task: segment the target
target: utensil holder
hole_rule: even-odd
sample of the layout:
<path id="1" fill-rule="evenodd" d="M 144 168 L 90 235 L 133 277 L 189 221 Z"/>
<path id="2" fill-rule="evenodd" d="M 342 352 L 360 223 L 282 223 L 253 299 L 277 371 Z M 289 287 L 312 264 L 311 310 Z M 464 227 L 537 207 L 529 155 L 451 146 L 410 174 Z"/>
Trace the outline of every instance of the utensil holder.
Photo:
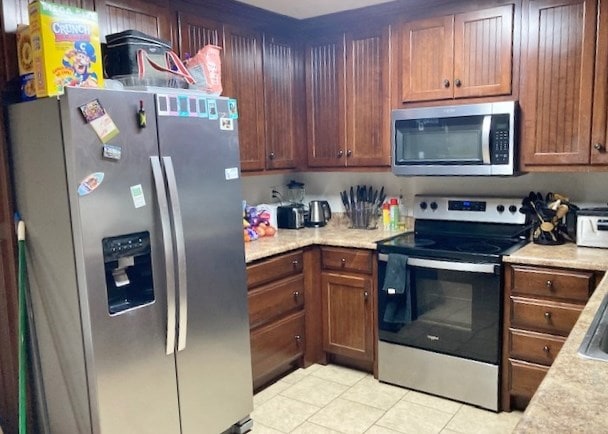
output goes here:
<path id="1" fill-rule="evenodd" d="M 370 203 L 355 203 L 347 212 L 350 222 L 349 228 L 356 229 L 377 229 L 378 213 L 378 206 Z"/>

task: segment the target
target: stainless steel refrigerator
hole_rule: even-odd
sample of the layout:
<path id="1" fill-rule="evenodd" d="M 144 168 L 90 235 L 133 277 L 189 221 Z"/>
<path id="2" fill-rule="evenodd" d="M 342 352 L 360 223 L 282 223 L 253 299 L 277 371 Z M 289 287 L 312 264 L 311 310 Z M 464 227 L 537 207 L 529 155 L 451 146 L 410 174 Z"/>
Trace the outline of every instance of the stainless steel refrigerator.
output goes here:
<path id="1" fill-rule="evenodd" d="M 51 433 L 164 433 L 216 433 L 248 429 L 252 407 L 252 384 L 244 251 L 236 100 L 170 89 L 153 92 L 116 91 L 68 88 L 63 96 L 9 106 L 9 130 L 17 209 L 27 225 L 28 270 L 42 383 L 37 397 L 46 409 L 40 431 L 49 426 Z"/>

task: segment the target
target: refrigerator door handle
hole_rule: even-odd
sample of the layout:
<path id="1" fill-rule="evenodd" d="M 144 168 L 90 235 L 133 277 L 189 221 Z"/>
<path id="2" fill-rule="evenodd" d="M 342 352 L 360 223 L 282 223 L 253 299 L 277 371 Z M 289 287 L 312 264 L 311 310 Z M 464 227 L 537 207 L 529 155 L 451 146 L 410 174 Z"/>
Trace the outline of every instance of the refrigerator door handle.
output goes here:
<path id="1" fill-rule="evenodd" d="M 169 210 L 163 174 L 159 156 L 150 157 L 157 199 L 160 212 L 161 228 L 164 250 L 164 254 L 166 273 L 167 314 L 167 327 L 166 354 L 169 355 L 174 352 L 175 345 L 176 323 L 175 286 L 175 281 L 173 251 Z"/>
<path id="2" fill-rule="evenodd" d="M 177 283 L 179 301 L 178 352 L 186 348 L 187 327 L 187 315 L 188 311 L 186 262 L 185 253 L 185 242 L 183 230 L 183 226 L 176 179 L 171 157 L 162 157 L 168 187 L 170 204 L 172 212 L 175 239 L 177 256 Z"/>

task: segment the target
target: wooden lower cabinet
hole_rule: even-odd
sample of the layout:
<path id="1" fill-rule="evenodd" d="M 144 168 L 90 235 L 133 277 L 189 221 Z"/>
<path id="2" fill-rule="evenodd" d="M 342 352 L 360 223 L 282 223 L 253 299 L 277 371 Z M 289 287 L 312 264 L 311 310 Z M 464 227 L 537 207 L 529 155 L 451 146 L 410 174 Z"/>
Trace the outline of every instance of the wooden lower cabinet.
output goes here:
<path id="1" fill-rule="evenodd" d="M 504 320 L 501 401 L 501 409 L 507 411 L 514 409 L 524 409 L 536 391 L 560 350 L 590 296 L 600 279 L 601 273 L 592 271 L 512 264 L 508 264 L 505 268 Z"/>
<path id="2" fill-rule="evenodd" d="M 332 357 L 337 357 L 339 362 L 351 362 L 358 367 L 372 372 L 375 358 L 375 330 L 374 323 L 375 289 L 373 252 L 365 250 L 326 247 L 321 249 L 322 261 L 321 287 L 323 332 L 323 350 Z"/>
<path id="3" fill-rule="evenodd" d="M 251 339 L 251 348 L 253 383 L 254 391 L 259 389 L 295 366 L 302 366 L 306 346 L 305 311 L 305 279 L 303 271 L 304 253 L 300 250 L 262 260 L 249 265 L 247 269 L 248 279 L 248 293 Z"/>

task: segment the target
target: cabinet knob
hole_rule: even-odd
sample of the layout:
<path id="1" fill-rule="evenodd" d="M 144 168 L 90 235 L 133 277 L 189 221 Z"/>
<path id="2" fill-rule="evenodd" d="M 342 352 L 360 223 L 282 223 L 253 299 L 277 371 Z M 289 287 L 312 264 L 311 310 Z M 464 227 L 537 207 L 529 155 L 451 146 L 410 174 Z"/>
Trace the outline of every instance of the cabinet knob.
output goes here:
<path id="1" fill-rule="evenodd" d="M 271 152 L 269 155 L 269 159 L 272 160 L 274 160 L 276 156 L 274 152 Z"/>
<path id="2" fill-rule="evenodd" d="M 342 267 L 345 267 L 346 265 L 346 260 L 347 259 L 343 258 L 342 257 L 341 262 Z"/>
<path id="3" fill-rule="evenodd" d="M 298 299 L 300 295 L 299 291 L 294 291 L 293 296 L 294 294 L 294 298 L 297 300 Z"/>
<path id="4" fill-rule="evenodd" d="M 363 296 L 364 294 L 364 298 L 367 302 L 369 295 L 368 291 L 364 291 Z"/>
<path id="5" fill-rule="evenodd" d="M 461 87 L 462 83 L 460 79 L 455 79 L 454 83 L 456 87 Z"/>
<path id="6" fill-rule="evenodd" d="M 552 288 L 553 284 L 554 283 L 550 280 L 547 280 L 545 284 L 547 288 Z"/>
<path id="7" fill-rule="evenodd" d="M 595 143 L 593 146 L 593 148 L 599 152 L 604 152 L 605 150 L 605 146 L 603 144 L 599 143 Z"/>
<path id="8" fill-rule="evenodd" d="M 300 335 L 295 335 L 294 338 L 296 342 L 297 343 L 299 344 L 300 343 L 302 339 Z"/>
<path id="9" fill-rule="evenodd" d="M 552 316 L 551 312 L 545 312 L 544 314 L 544 318 L 548 320 L 550 320 Z"/>
<path id="10" fill-rule="evenodd" d="M 348 149 L 346 155 L 348 156 L 346 157 L 351 157 L 352 155 L 352 150 L 350 149 Z"/>
<path id="11" fill-rule="evenodd" d="M 545 345 L 543 348 L 543 350 L 545 353 L 549 353 L 550 351 L 550 347 Z"/>
<path id="12" fill-rule="evenodd" d="M 337 154 L 337 158 L 341 158 L 344 154 L 344 151 L 343 150 L 339 150 Z"/>
<path id="13" fill-rule="evenodd" d="M 299 262 L 298 260 L 294 260 L 293 259 L 292 264 L 294 268 L 298 266 Z"/>
<path id="14" fill-rule="evenodd" d="M 445 88 L 449 88 L 450 84 L 450 81 L 446 79 L 444 79 L 443 84 L 443 85 Z"/>

